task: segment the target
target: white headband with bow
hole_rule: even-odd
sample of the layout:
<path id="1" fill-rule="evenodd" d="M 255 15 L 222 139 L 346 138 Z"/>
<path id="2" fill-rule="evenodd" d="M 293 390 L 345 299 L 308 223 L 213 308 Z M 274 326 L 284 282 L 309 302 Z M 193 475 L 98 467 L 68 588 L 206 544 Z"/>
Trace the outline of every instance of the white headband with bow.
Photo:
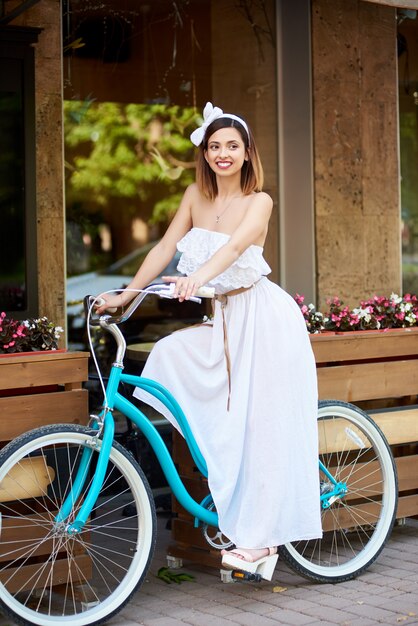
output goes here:
<path id="1" fill-rule="evenodd" d="M 203 122 L 201 126 L 194 130 L 190 136 L 190 139 L 195 146 L 199 146 L 203 140 L 207 129 L 212 122 L 219 118 L 231 118 L 239 122 L 245 129 L 249 139 L 249 132 L 248 127 L 245 121 L 236 115 L 222 112 L 224 111 L 218 107 L 213 107 L 212 103 L 208 102 L 203 111 Z"/>

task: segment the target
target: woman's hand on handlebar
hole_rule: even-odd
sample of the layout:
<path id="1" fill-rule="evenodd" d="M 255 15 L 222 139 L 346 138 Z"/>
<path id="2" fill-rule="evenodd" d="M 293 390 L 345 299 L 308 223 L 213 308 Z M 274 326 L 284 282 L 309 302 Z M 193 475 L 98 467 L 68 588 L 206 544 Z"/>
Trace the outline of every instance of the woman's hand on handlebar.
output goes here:
<path id="1" fill-rule="evenodd" d="M 185 300 L 189 300 L 191 296 L 194 296 L 203 283 L 198 280 L 195 276 L 192 275 L 188 276 L 163 276 L 162 279 L 165 282 L 171 283 L 175 283 L 173 297 L 178 299 L 181 303 Z"/>
<path id="2" fill-rule="evenodd" d="M 94 306 L 96 313 L 100 315 L 106 313 L 106 311 L 110 313 L 115 313 L 116 309 L 121 307 L 123 303 L 121 294 L 109 295 L 111 294 L 101 294 L 97 297 L 97 301 Z"/>

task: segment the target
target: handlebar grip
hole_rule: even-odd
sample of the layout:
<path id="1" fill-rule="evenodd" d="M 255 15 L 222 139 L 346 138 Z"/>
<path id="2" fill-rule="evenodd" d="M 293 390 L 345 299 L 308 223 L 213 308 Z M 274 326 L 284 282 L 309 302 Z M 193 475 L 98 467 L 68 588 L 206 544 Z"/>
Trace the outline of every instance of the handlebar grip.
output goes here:
<path id="1" fill-rule="evenodd" d="M 104 298 L 97 298 L 95 304 L 99 306 L 102 306 L 106 302 Z M 115 313 L 117 310 L 117 308 L 113 307 L 111 308 L 107 308 L 106 310 L 110 313 Z"/>
<path id="2" fill-rule="evenodd" d="M 198 297 L 203 298 L 213 298 L 215 295 L 215 289 L 211 287 L 203 286 L 198 289 L 195 295 Z"/>

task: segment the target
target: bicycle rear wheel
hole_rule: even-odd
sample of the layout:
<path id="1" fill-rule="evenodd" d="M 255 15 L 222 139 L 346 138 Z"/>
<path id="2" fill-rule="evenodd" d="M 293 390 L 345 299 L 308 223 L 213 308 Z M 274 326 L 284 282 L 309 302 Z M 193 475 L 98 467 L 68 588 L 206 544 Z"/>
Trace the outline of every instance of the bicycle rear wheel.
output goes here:
<path id="1" fill-rule="evenodd" d="M 341 582 L 355 578 L 373 563 L 383 548 L 392 530 L 395 519 L 398 491 L 396 469 L 391 451 L 382 432 L 369 416 L 354 405 L 337 401 L 322 401 L 319 405 L 318 423 L 320 460 L 336 480 L 345 483 L 347 491 L 339 496 L 332 496 L 329 508 L 322 508 L 323 538 L 314 540 L 293 542 L 279 547 L 280 556 L 298 573 L 317 582 Z M 329 493 L 333 486 L 328 477 L 320 471 L 321 494 Z"/>
<path id="2" fill-rule="evenodd" d="M 61 626 L 66 623 L 76 626 L 87 626 L 105 621 L 120 610 L 142 583 L 148 569 L 155 547 L 156 517 L 152 494 L 144 474 L 132 456 L 121 446 L 115 442 L 112 448 L 105 480 L 90 517 L 78 534 L 68 534 L 67 525 L 73 521 L 94 474 L 98 453 L 93 430 L 74 425 L 59 425 L 36 429 L 17 438 L 0 452 L 0 509 L 2 525 L 0 539 L 0 609 L 17 623 L 41 626 Z M 73 504 L 67 521 L 57 524 L 54 518 L 64 499 L 70 494 L 82 453 L 87 448 L 92 451 L 83 492 Z"/>

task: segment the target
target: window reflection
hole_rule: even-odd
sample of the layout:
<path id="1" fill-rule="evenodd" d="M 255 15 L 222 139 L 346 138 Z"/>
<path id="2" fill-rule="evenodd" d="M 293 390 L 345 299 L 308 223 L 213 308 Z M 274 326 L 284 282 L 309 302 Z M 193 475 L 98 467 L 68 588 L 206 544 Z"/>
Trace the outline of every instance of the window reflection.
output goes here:
<path id="1" fill-rule="evenodd" d="M 7 311 L 18 311 L 27 309 L 27 288 L 25 246 L 25 214 L 24 191 L 24 150 L 23 127 L 23 109 L 21 93 L 14 91 L 0 91 L 0 218 L 1 222 L 0 235 L 0 309 Z"/>
<path id="2" fill-rule="evenodd" d="M 416 19 L 405 19 L 399 27 L 398 36 L 399 78 L 399 115 L 400 137 L 401 173 L 401 207 L 403 286 L 404 293 L 418 293 L 418 180 L 417 176 L 418 166 L 418 23 Z"/>

